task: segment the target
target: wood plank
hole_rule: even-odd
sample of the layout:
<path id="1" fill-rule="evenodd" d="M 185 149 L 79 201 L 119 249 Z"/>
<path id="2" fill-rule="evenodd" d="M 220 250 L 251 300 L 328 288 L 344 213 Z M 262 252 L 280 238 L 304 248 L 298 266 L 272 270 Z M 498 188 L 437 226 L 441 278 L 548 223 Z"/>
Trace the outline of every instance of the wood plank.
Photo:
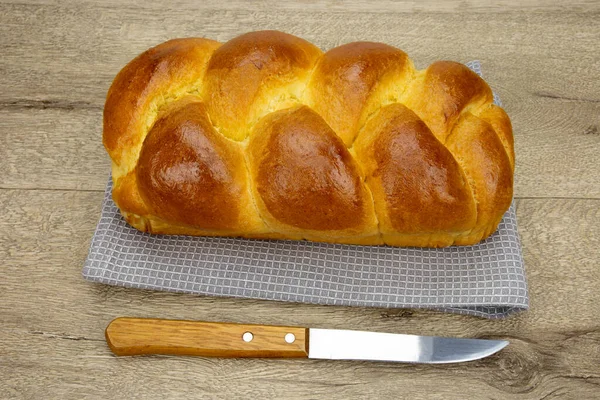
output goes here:
<path id="1" fill-rule="evenodd" d="M 344 398 L 363 396 L 374 398 L 397 398 L 399 392 L 410 398 L 456 398 L 537 399 L 546 396 L 564 394 L 589 398 L 599 390 L 600 326 L 597 317 L 600 313 L 600 251 L 597 245 L 600 234 L 600 202 L 596 200 L 540 199 L 519 199 L 517 208 L 531 295 L 531 310 L 513 317 L 496 321 L 424 311 L 337 307 L 196 296 L 119 288 L 85 282 L 81 277 L 81 268 L 100 209 L 102 193 L 35 190 L 2 190 L 0 194 L 0 263 L 3 267 L 3 278 L 0 282 L 0 354 L 5 355 L 0 360 L 0 392 L 31 398 L 44 397 L 78 398 L 103 393 L 147 397 L 182 397 L 191 394 L 229 398 L 236 396 L 275 398 L 327 397 Z M 484 360 L 458 366 L 415 366 L 382 363 L 272 360 L 231 360 L 165 357 L 113 359 L 103 339 L 103 330 L 111 319 L 121 315 L 353 329 L 364 329 L 422 334 L 508 338 L 512 344 L 502 353 Z"/>
<path id="2" fill-rule="evenodd" d="M 555 347 L 522 342 L 516 344 L 514 349 L 502 356 L 493 356 L 485 362 L 476 362 L 467 367 L 410 365 L 343 361 L 337 362 L 310 360 L 263 360 L 165 357 L 114 358 L 102 342 L 78 339 L 46 338 L 42 335 L 31 335 L 25 343 L 21 332 L 3 333 L 3 343 L 11 349 L 5 354 L 13 360 L 10 364 L 0 361 L 0 371 L 3 377 L 0 387 L 6 395 L 33 399 L 44 398 L 77 399 L 84 398 L 117 398 L 170 399 L 187 398 L 236 399 L 240 398 L 281 399 L 344 399 L 357 398 L 390 399 L 406 398 L 418 400 L 427 399 L 461 400 L 466 398 L 503 400 L 518 399 L 570 398 L 593 399 L 598 391 L 597 374 L 579 378 L 560 356 L 554 355 Z M 557 363 L 566 372 L 550 374 L 537 372 Z M 587 348 L 578 346 L 577 351 L 593 350 L 593 341 L 589 340 Z"/>
<path id="3" fill-rule="evenodd" d="M 0 135 L 2 142 L 0 149 L 0 188 L 30 188 L 100 190 L 105 186 L 110 173 L 110 160 L 102 145 L 102 119 L 100 110 L 82 109 L 75 111 L 55 108 L 47 109 L 35 109 L 25 108 L 18 110 L 0 109 Z"/>
<path id="4" fill-rule="evenodd" d="M 325 49 L 354 40 L 375 40 L 395 45 L 405 50 L 422 67 L 438 59 L 466 61 L 479 57 L 483 62 L 491 84 L 504 97 L 522 98 L 537 93 L 580 101 L 598 101 L 598 54 L 594 51 L 600 38 L 596 23 L 598 15 L 592 6 L 585 12 L 565 10 L 561 11 L 528 13 L 517 12 L 495 13 L 488 18 L 469 12 L 445 13 L 383 13 L 311 11 L 293 11 L 265 6 L 231 10 L 211 8 L 195 13 L 191 2 L 159 10 L 131 5 L 103 6 L 77 3 L 68 5 L 1 4 L 0 31 L 5 50 L 0 65 L 5 72 L 0 77 L 0 84 L 5 88 L 0 95 L 0 102 L 9 104 L 30 101 L 48 101 L 62 104 L 102 106 L 109 85 L 120 68 L 140 52 L 169 38 L 199 35 L 225 41 L 243 32 L 267 28 L 284 30 L 304 38 Z M 368 31 L 355 28 L 369 26 Z"/>
<path id="5" fill-rule="evenodd" d="M 283 2 L 276 0 L 235 0 L 224 2 L 217 0 L 207 0 L 200 2 L 192 0 L 179 0 L 174 2 L 173 6 L 190 10 L 208 10 L 212 9 L 231 10 L 271 10 L 276 9 L 294 11 L 334 11 L 378 13 L 419 12 L 479 12 L 534 11 L 558 11 L 573 10 L 589 12 L 600 9 L 599 4 L 593 0 L 579 0 L 567 2 L 559 0 L 509 0 L 497 1 L 475 0 L 424 0 L 420 1 L 410 0 L 347 0 L 343 2 L 333 1 L 303 1 Z M 158 0 L 147 1 L 141 0 L 131 0 L 126 3 L 129 7 L 146 8 L 163 11 L 165 3 Z M 54 0 L 31 0 L 27 3 L 51 5 L 59 3 L 64 4 L 77 4 L 81 3 L 99 5 L 97 0 L 70 0 L 66 1 Z M 123 7 L 123 2 L 118 0 L 102 0 L 101 5 L 105 7 Z M 22 3 L 22 0 L 2 0 L 0 3 Z"/>
<path id="6" fill-rule="evenodd" d="M 202 34 L 224 40 L 247 30 L 273 27 L 291 31 L 327 48 L 346 41 L 364 39 L 379 40 L 403 47 L 423 66 L 439 57 L 465 61 L 479 56 L 490 84 L 503 98 L 515 129 L 517 157 L 515 193 L 519 197 L 573 197 L 600 198 L 600 165 L 598 161 L 600 114 L 599 52 L 592 51 L 600 40 L 595 13 L 556 12 L 533 14 L 494 14 L 492 19 L 471 15 L 438 14 L 382 15 L 358 13 L 313 12 L 309 14 L 278 10 L 268 15 L 257 10 L 236 9 L 223 11 L 208 8 L 206 12 L 192 14 L 187 8 L 196 6 L 186 3 L 163 12 L 158 20 L 154 8 L 111 7 L 87 5 L 72 6 L 5 4 L 0 6 L 0 40 L 7 43 L 0 65 L 0 83 L 5 89 L 0 94 L 0 135 L 7 144 L 0 148 L 0 187 L 102 190 L 109 163 L 101 145 L 101 112 L 106 91 L 117 71 L 140 51 L 169 37 Z M 448 32 L 455 32 L 454 40 L 438 40 Z M 357 31 L 355 26 L 372 26 L 368 33 Z M 235 21 L 225 25 L 214 24 L 215 20 Z M 467 27 L 456 32 L 457 24 Z"/>

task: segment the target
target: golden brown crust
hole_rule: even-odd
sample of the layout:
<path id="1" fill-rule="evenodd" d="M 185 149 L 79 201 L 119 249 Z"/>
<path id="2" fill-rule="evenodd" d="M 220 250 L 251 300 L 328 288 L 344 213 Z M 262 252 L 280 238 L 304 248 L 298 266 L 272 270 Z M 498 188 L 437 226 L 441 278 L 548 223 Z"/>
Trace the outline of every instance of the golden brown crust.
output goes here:
<path id="1" fill-rule="evenodd" d="M 372 216 L 372 202 L 360 177 L 358 166 L 341 140 L 317 113 L 305 106 L 299 107 L 272 113 L 261 121 L 252 134 L 248 151 L 251 156 L 250 167 L 253 174 L 253 180 L 263 208 L 259 207 L 263 216 L 270 225 L 284 225 L 309 231 L 325 231 L 332 235 L 339 235 L 363 233 L 376 234 L 376 222 Z"/>
<path id="2" fill-rule="evenodd" d="M 489 123 L 496 134 L 501 141 L 508 156 L 511 164 L 512 170 L 514 171 L 515 164 L 514 141 L 511 121 L 505 111 L 495 104 L 491 104 L 481 111 L 477 116 L 481 119 Z"/>
<path id="3" fill-rule="evenodd" d="M 490 104 L 493 100 L 492 92 L 484 80 L 466 66 L 459 63 L 447 61 L 439 61 L 430 65 L 420 79 L 416 79 L 401 101 L 422 119 L 441 142 L 445 143 L 446 137 L 458 119 L 461 113 L 467 107 L 476 109 L 485 104 Z"/>
<path id="4" fill-rule="evenodd" d="M 119 72 L 109 90 L 104 109 L 104 115 L 103 142 L 113 161 L 119 165 L 123 162 L 127 151 L 140 145 L 143 139 L 141 133 L 146 127 L 148 114 L 153 112 L 153 101 L 161 96 L 166 96 L 180 91 L 202 79 L 206 65 L 214 50 L 219 47 L 219 43 L 208 39 L 196 38 L 170 40 L 146 51 L 138 56 Z"/>
<path id="5" fill-rule="evenodd" d="M 477 204 L 477 221 L 476 228 L 488 231 L 490 225 L 499 223 L 502 216 L 509 207 L 513 197 L 513 175 L 510 160 L 499 137 L 494 131 L 491 125 L 467 112 L 457 124 L 448 138 L 446 145 L 456 158 L 466 175 L 474 194 Z"/>
<path id="6" fill-rule="evenodd" d="M 357 140 L 354 147 L 359 161 L 365 171 L 369 187 L 373 194 L 381 231 L 385 240 L 387 235 L 435 233 L 458 233 L 472 229 L 476 221 L 476 212 L 475 203 L 470 188 L 460 167 L 448 149 L 439 142 L 424 123 L 411 111 L 403 105 L 397 103 L 384 107 L 367 125 Z"/>
<path id="7" fill-rule="evenodd" d="M 484 81 L 464 65 L 447 61 L 436 62 L 423 71 L 417 71 L 403 51 L 381 43 L 357 42 L 331 49 L 326 53 L 300 38 L 273 30 L 244 34 L 224 44 L 201 38 L 177 39 L 163 43 L 139 55 L 118 74 L 109 91 L 105 107 L 103 142 L 113 161 L 113 199 L 130 225 L 149 233 L 222 236 L 276 239 L 303 239 L 335 243 L 404 246 L 440 246 L 474 244 L 493 233 L 512 200 L 514 157 L 512 127 L 506 112 L 492 104 L 492 92 Z"/>
<path id="8" fill-rule="evenodd" d="M 181 107 L 177 107 L 156 122 L 146 137 L 136 168 L 136 175 L 138 187 L 141 197 L 148 206 L 152 213 L 166 222 L 209 230 L 222 230 L 235 231 L 240 222 L 240 198 L 244 196 L 246 191 L 246 170 L 237 166 L 243 165 L 243 156 L 240 147 L 228 144 L 225 138 L 218 134 L 210 122 L 204 104 L 199 101 L 193 102 L 186 102 Z"/>
<path id="9" fill-rule="evenodd" d="M 125 176 L 114 183 L 112 194 L 113 199 L 119 206 L 122 210 L 126 210 L 130 213 L 142 216 L 151 214 L 151 212 L 147 205 L 142 198 L 138 189 L 137 176 L 134 170 L 132 171 Z"/>
<path id="10" fill-rule="evenodd" d="M 381 106 L 382 101 L 393 101 L 397 99 L 401 92 L 405 89 L 403 83 L 407 82 L 406 77 L 413 73 L 412 65 L 406 54 L 400 50 L 386 44 L 369 42 L 356 42 L 343 45 L 330 50 L 323 55 L 316 68 L 310 86 L 310 106 L 320 114 L 347 145 L 351 145 L 358 131 L 369 114 Z"/>
<path id="11" fill-rule="evenodd" d="M 242 140 L 247 137 L 251 125 L 270 110 L 273 98 L 282 97 L 293 105 L 305 85 L 304 82 L 321 54 L 320 50 L 307 41 L 285 33 L 274 31 L 261 31 L 248 33 L 232 39 L 217 50 L 212 57 L 208 66 L 204 87 L 204 94 L 212 121 L 224 135 L 235 140 Z"/>

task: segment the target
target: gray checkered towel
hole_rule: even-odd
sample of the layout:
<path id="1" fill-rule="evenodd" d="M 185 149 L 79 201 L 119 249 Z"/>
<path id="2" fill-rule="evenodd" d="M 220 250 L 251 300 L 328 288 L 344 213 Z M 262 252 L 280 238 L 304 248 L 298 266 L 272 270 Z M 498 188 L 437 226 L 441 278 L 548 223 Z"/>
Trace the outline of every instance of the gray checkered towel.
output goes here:
<path id="1" fill-rule="evenodd" d="M 83 272 L 85 279 L 112 285 L 209 295 L 337 305 L 409 308 L 428 308 L 493 318 L 500 318 L 528 308 L 528 295 L 514 204 L 508 210 L 496 233 L 477 245 L 466 247 L 455 246 L 442 249 L 344 245 L 294 241 L 154 235 L 139 232 L 125 222 L 111 198 L 112 182 L 108 181 L 100 220 L 93 238 Z M 481 75 L 479 62 L 475 61 L 466 64 Z"/>

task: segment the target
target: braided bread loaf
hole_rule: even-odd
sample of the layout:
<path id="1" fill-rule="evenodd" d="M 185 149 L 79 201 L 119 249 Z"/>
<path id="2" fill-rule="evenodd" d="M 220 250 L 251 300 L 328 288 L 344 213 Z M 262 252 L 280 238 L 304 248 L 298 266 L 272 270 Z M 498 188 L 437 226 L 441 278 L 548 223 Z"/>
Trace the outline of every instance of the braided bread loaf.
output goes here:
<path id="1" fill-rule="evenodd" d="M 492 103 L 492 91 L 480 77 L 461 64 L 444 61 L 434 63 L 423 71 L 416 70 L 408 56 L 399 49 L 381 43 L 359 42 L 339 46 L 325 53 L 303 39 L 274 30 L 244 34 L 223 44 L 208 39 L 194 38 L 170 40 L 141 54 L 120 71 L 109 90 L 105 104 L 103 142 L 113 162 L 113 198 L 125 219 L 135 228 L 151 233 L 286 239 L 374 245 L 434 247 L 474 244 L 494 232 L 512 200 L 514 159 L 511 123 L 505 112 Z"/>

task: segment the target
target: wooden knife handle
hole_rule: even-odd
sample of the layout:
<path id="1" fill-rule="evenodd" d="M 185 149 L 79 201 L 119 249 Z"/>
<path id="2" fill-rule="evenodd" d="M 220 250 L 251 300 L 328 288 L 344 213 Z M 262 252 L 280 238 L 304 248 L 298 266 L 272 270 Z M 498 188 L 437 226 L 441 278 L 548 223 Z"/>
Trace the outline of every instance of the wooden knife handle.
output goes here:
<path id="1" fill-rule="evenodd" d="M 126 356 L 148 354 L 163 354 L 215 357 L 308 358 L 308 329 L 299 327 L 255 325 L 177 320 L 150 319 L 122 317 L 114 320 L 107 326 L 105 333 L 107 342 L 113 353 L 119 356 Z"/>

